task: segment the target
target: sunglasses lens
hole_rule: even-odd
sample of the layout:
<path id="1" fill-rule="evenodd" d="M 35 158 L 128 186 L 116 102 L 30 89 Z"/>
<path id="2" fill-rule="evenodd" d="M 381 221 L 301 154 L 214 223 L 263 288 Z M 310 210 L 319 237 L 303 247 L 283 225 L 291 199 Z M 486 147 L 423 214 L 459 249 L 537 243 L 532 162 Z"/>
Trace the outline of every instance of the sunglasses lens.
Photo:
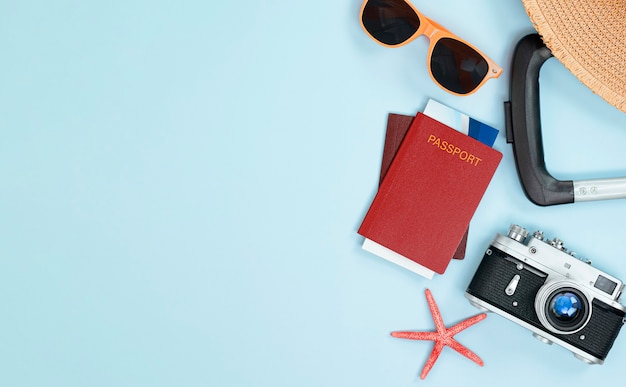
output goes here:
<path id="1" fill-rule="evenodd" d="M 408 3 L 402 0 L 370 0 L 364 7 L 361 18 L 364 27 L 375 39 L 382 43 L 389 45 L 397 45 L 403 43 L 413 35 L 418 29 L 420 25 L 420 21 L 418 16 Z"/>
<path id="2" fill-rule="evenodd" d="M 445 88 L 453 92 L 460 94 L 467 94 L 474 90 L 483 80 L 488 72 L 489 66 L 485 59 L 477 51 L 465 44 L 457 40 L 449 38 L 443 38 L 438 41 L 433 49 L 430 66 L 433 77 Z"/>

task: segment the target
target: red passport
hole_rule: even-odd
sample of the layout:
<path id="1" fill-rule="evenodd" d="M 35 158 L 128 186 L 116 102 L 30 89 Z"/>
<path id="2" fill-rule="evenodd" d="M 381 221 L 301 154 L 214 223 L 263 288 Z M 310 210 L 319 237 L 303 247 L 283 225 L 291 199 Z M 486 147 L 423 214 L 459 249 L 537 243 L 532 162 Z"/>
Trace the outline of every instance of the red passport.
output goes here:
<path id="1" fill-rule="evenodd" d="M 414 119 L 396 154 L 358 231 L 364 237 L 413 261 L 431 271 L 443 274 L 467 230 L 469 223 L 493 176 L 502 157 L 500 152 L 419 112 Z"/>
<path id="2" fill-rule="evenodd" d="M 406 134 L 415 116 L 413 116 L 389 113 L 388 118 L 383 151 L 381 167 L 379 184 L 382 182 Z M 468 235 L 468 231 L 467 229 L 453 256 L 454 259 L 464 259 Z"/>

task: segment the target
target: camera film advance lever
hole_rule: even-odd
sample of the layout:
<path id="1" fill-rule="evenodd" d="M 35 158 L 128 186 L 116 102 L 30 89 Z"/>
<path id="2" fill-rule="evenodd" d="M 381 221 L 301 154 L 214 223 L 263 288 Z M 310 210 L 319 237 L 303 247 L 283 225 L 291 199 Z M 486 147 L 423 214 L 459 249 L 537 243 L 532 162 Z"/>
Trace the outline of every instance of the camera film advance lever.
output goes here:
<path id="1" fill-rule="evenodd" d="M 506 134 L 508 143 L 512 143 L 518 174 L 526 196 L 535 204 L 543 206 L 587 201 L 626 198 L 626 177 L 583 180 L 557 180 L 546 169 L 542 142 L 539 101 L 539 72 L 544 62 L 553 56 L 538 34 L 530 34 L 520 40 L 515 49 L 511 70 L 510 101 L 505 102 Z"/>

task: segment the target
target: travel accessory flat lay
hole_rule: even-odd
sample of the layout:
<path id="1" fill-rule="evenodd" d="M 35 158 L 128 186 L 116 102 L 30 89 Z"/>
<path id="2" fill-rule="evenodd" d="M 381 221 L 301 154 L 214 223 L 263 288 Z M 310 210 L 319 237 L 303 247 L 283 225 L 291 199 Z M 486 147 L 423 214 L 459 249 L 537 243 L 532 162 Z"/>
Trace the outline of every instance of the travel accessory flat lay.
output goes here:
<path id="1" fill-rule="evenodd" d="M 380 44 L 387 47 L 398 47 L 406 44 L 422 35 L 426 35 L 430 42 L 428 57 L 428 70 L 431 77 L 440 87 L 453 94 L 460 95 L 468 95 L 473 93 L 489 79 L 499 77 L 503 70 L 499 66 L 476 48 L 425 16 L 421 13 L 408 1 L 400 0 L 365 0 L 361 7 L 360 18 L 362 27 L 371 38 Z"/>
<path id="2" fill-rule="evenodd" d="M 510 101 L 505 102 L 506 138 L 512 144 L 517 168 L 526 195 L 536 204 L 547 205 L 626 197 L 626 178 L 598 179 L 575 182 L 556 180 L 546 171 L 541 141 L 538 74 L 542 64 L 554 56 L 585 85 L 621 111 L 626 111 L 626 3 L 622 0 L 521 0 L 538 33 L 523 37 L 516 46 L 511 67 Z M 482 261 L 466 291 L 466 297 L 481 310 L 494 312 L 531 330 L 534 336 L 545 343 L 558 343 L 589 364 L 602 364 L 626 319 L 626 307 L 619 302 L 624 286 L 621 280 L 591 267 L 590 262 L 574 257 L 557 238 L 548 241 L 539 230 L 528 239 L 523 228 L 513 225 L 507 236 L 498 235 L 486 251 Z M 426 154 L 413 144 L 437 139 L 441 146 L 444 137 L 428 136 L 413 129 L 429 122 L 425 114 L 417 113 L 396 156 L 389 155 L 387 140 L 397 144 L 403 139 L 389 134 L 390 126 L 408 125 L 409 117 L 389 115 L 396 122 L 388 126 L 379 189 L 358 231 L 375 254 L 377 248 L 392 250 L 415 262 L 419 270 L 413 270 L 429 279 L 436 272 L 443 273 L 453 254 L 457 239 L 466 229 L 460 227 L 451 232 L 449 223 L 438 223 L 429 217 L 435 212 L 450 210 L 449 202 L 441 199 L 446 195 L 456 198 L 458 187 L 463 185 L 463 173 L 452 172 L 454 183 L 439 181 L 444 174 L 435 170 L 449 168 L 438 160 L 440 153 Z M 361 25 L 371 38 L 386 47 L 400 47 L 425 34 L 430 40 L 428 71 L 432 79 L 446 91 L 459 96 L 471 94 L 489 79 L 498 77 L 502 70 L 474 47 L 461 40 L 422 14 L 407 0 L 364 1 L 360 12 Z M 435 340 L 443 322 L 439 320 L 436 332 L 393 332 L 391 336 L 419 340 Z M 464 63 L 477 64 L 473 80 L 459 89 L 451 79 L 465 74 Z M 446 220 L 468 224 L 474 211 L 467 216 L 457 210 L 440 216 Z M 422 373 L 424 379 L 443 346 L 438 341 Z M 449 47 L 456 59 L 444 58 L 442 42 L 449 43 L 448 39 L 455 40 L 454 47 Z M 438 64 L 447 59 L 450 65 L 446 74 L 436 72 Z M 451 154 L 464 147 L 446 138 L 446 145 L 454 144 Z M 424 170 L 433 171 L 429 177 L 420 177 Z M 502 155 L 500 154 L 491 173 L 493 175 Z M 430 294 L 429 305 L 433 311 L 434 300 Z M 491 177 L 482 183 L 484 192 Z M 434 242 L 440 252 L 427 244 Z M 481 199 L 482 192 L 475 201 L 476 206 Z M 385 164 L 390 169 L 385 177 Z M 490 70 L 483 72 L 486 63 Z M 448 252 L 438 255 L 445 248 Z"/>

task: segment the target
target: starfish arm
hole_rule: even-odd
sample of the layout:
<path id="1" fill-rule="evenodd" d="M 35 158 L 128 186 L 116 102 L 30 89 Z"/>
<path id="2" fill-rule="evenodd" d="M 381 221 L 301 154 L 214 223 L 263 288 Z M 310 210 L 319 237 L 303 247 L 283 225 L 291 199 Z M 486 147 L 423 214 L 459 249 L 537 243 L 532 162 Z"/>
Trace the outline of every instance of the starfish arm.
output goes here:
<path id="1" fill-rule="evenodd" d="M 453 336 L 463 330 L 485 319 L 488 316 L 484 313 L 482 313 L 464 320 L 456 324 L 452 327 L 448 329 L 448 332 Z"/>
<path id="2" fill-rule="evenodd" d="M 484 363 L 481 358 L 469 349 L 457 341 L 453 339 L 448 343 L 450 347 L 462 355 L 473 361 L 482 367 Z"/>
<path id="3" fill-rule="evenodd" d="M 444 323 L 440 312 L 432 294 L 430 290 L 426 288 L 426 296 L 427 300 L 436 328 L 438 332 L 442 333 L 446 332 L 446 328 Z"/>
<path id="4" fill-rule="evenodd" d="M 420 377 L 422 380 L 425 379 L 428 374 L 432 368 L 442 351 L 445 345 L 441 342 L 437 341 L 431 353 L 431 354 L 425 364 L 421 374 Z"/>
<path id="5" fill-rule="evenodd" d="M 408 339 L 413 340 L 428 340 L 432 341 L 436 340 L 439 336 L 437 332 L 425 332 L 403 331 L 395 331 L 391 332 L 391 336 L 398 338 Z"/>

